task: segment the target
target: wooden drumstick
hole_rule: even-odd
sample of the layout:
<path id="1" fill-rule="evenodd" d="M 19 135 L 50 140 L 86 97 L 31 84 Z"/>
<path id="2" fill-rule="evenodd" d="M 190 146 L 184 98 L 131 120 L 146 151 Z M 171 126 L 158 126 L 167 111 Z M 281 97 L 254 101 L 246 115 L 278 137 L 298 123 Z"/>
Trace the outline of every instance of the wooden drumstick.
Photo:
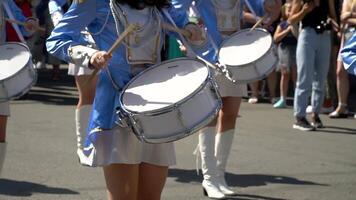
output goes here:
<path id="1" fill-rule="evenodd" d="M 26 24 L 27 23 L 23 22 L 17 20 L 6 18 L 5 19 L 6 21 L 10 23 L 14 23 L 19 25 L 26 26 Z M 47 30 L 45 28 L 41 27 L 37 26 L 39 27 L 36 27 L 36 31 L 37 30 L 45 32 Z"/>
<path id="2" fill-rule="evenodd" d="M 192 34 L 188 31 L 183 29 L 180 29 L 171 25 L 166 23 L 162 23 L 162 27 L 167 30 L 172 31 L 179 33 L 188 38 L 190 38 Z"/>
<path id="3" fill-rule="evenodd" d="M 138 26 L 137 24 L 130 24 L 124 31 L 110 48 L 107 53 L 110 54 L 112 54 L 119 46 L 122 42 L 126 36 L 139 27 Z M 96 75 L 99 71 L 101 69 L 95 68 L 91 75 L 90 76 L 87 80 L 85 84 L 86 85 L 93 80 Z"/>
<path id="4" fill-rule="evenodd" d="M 263 21 L 266 17 L 266 15 L 265 15 L 261 18 L 260 18 L 250 30 L 251 31 L 252 31 L 258 27 Z"/>

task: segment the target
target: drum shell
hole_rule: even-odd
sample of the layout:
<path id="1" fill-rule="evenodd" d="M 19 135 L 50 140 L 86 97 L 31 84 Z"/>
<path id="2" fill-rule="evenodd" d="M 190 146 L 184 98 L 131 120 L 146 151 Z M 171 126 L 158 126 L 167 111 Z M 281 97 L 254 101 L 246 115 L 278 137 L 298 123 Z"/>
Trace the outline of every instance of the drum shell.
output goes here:
<path id="1" fill-rule="evenodd" d="M 121 104 L 119 112 L 138 139 L 147 143 L 163 143 L 172 142 L 186 137 L 194 133 L 205 126 L 213 120 L 221 108 L 222 104 L 220 96 L 217 90 L 217 86 L 214 78 L 210 74 L 196 91 L 180 101 L 171 106 L 157 110 L 140 113 L 130 111 L 126 109 L 124 105 Z"/>
<path id="2" fill-rule="evenodd" d="M 8 101 L 14 99 L 15 99 L 27 93 L 36 82 L 37 80 L 37 73 L 32 62 L 32 60 L 31 55 L 27 63 L 18 71 L 13 75 L 4 79 L 0 80 L 0 102 Z M 24 47 L 29 48 L 27 46 L 20 43 L 5 43 L 7 44 L 11 44 L 20 45 Z"/>
<path id="3" fill-rule="evenodd" d="M 261 56 L 248 63 L 237 65 L 233 65 L 225 63 L 221 61 L 221 50 L 225 45 L 229 44 L 229 41 L 244 34 L 253 34 L 254 31 L 259 32 L 270 35 L 265 29 L 257 28 L 255 30 L 245 29 L 239 31 L 234 34 L 229 38 L 225 39 L 222 43 L 219 49 L 219 62 L 228 69 L 231 73 L 234 80 L 238 83 L 249 83 L 257 81 L 267 77 L 269 73 L 271 73 L 276 66 L 278 62 L 278 58 L 277 51 L 272 38 L 270 38 L 271 42 L 267 47 L 267 51 Z M 244 55 L 236 55 L 236 59 L 237 58 Z"/>
<path id="4" fill-rule="evenodd" d="M 274 70 L 278 62 L 278 57 L 276 51 L 275 45 L 272 45 L 271 48 L 266 54 L 255 61 L 251 63 L 243 65 L 233 66 L 226 65 L 226 66 L 230 71 L 233 75 L 233 79 L 238 83 L 249 83 L 264 79 L 265 78 Z"/>

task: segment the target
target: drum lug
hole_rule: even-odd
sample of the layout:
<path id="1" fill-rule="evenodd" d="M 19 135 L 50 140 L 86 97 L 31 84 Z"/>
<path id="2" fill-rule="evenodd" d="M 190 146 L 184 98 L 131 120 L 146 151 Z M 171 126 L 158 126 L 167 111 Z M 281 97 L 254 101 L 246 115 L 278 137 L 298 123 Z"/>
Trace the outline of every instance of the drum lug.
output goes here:
<path id="1" fill-rule="evenodd" d="M 117 108 L 116 109 L 116 116 L 115 123 L 121 127 L 129 127 L 127 122 L 126 119 L 127 121 L 127 116 L 123 113 L 119 107 Z"/>

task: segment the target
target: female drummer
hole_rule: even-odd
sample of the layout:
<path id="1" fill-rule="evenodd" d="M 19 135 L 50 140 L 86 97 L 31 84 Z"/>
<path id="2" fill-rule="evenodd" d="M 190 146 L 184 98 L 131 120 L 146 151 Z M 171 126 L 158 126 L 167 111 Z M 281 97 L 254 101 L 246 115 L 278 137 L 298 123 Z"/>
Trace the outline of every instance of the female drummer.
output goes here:
<path id="1" fill-rule="evenodd" d="M 187 24 L 187 17 L 185 12 L 178 12 L 165 0 L 147 0 L 140 1 L 118 0 L 76 0 L 72 5 L 55 28 L 47 41 L 47 48 L 50 53 L 66 61 L 92 69 L 100 69 L 97 81 L 95 97 L 83 154 L 88 157 L 88 166 L 102 166 L 107 186 L 108 199 L 159 199 L 165 183 L 169 166 L 175 164 L 175 156 L 173 143 L 157 144 L 140 143 L 127 127 L 116 126 L 115 108 L 119 105 L 119 92 L 135 74 L 134 73 L 160 61 L 160 53 L 164 37 L 160 28 L 164 17 L 170 14 L 179 28 Z M 130 23 L 139 25 L 116 51 L 111 54 L 107 52 L 117 39 L 127 28 Z M 81 45 L 80 40 L 80 32 L 86 27 L 90 31 L 99 50 Z M 188 25 L 186 29 L 191 31 L 194 37 L 196 28 L 187 28 L 192 26 Z"/>
<path id="2" fill-rule="evenodd" d="M 21 10 L 17 7 L 13 0 L 1 0 L 0 3 L 0 44 L 6 42 L 5 16 L 6 18 L 10 18 L 11 13 L 17 21 L 24 22 L 26 25 L 19 27 L 15 25 L 21 33 L 26 36 L 30 36 L 35 30 L 38 26 L 38 22 L 32 18 L 27 18 L 23 15 Z M 4 102 L 0 102 L 0 174 L 2 168 L 5 157 L 6 149 L 6 133 L 7 119 L 10 114 L 9 101 Z M 23 37 L 18 36 L 22 39 Z"/>
<path id="3" fill-rule="evenodd" d="M 80 163 L 86 164 L 87 160 L 85 155 L 83 155 L 83 150 L 89 117 L 92 110 L 92 104 L 94 100 L 95 93 L 96 77 L 89 80 L 90 74 L 94 71 L 86 67 L 80 65 L 76 65 L 72 63 L 69 63 L 68 70 L 68 74 L 74 76 L 76 84 L 78 90 L 79 98 L 75 112 L 75 119 L 77 142 L 77 153 Z M 49 10 L 54 27 L 59 23 L 63 16 L 63 12 L 62 7 L 66 5 L 67 0 L 50 0 L 48 4 Z M 95 48 L 95 44 L 89 32 L 85 30 L 86 31 L 82 31 L 82 44 L 90 47 Z"/>
<path id="4" fill-rule="evenodd" d="M 199 150 L 202 162 L 202 170 L 204 179 L 202 183 L 204 194 L 211 198 L 226 198 L 224 196 L 236 194 L 233 190 L 227 186 L 225 179 L 225 169 L 232 144 L 235 131 L 235 123 L 238 116 L 242 97 L 247 95 L 245 84 L 235 84 L 230 81 L 221 75 L 217 75 L 217 80 L 219 91 L 222 97 L 223 106 L 217 118 L 207 126 L 200 131 L 199 136 Z M 232 1 L 222 1 L 208 0 L 210 1 L 197 0 L 193 7 L 206 27 L 208 36 L 205 38 L 210 38 L 212 43 L 215 48 L 207 59 L 213 63 L 217 62 L 217 48 L 222 42 L 224 38 L 239 30 L 241 26 L 243 1 L 238 0 Z M 187 9 L 192 5 L 192 0 L 173 0 L 174 7 Z"/>

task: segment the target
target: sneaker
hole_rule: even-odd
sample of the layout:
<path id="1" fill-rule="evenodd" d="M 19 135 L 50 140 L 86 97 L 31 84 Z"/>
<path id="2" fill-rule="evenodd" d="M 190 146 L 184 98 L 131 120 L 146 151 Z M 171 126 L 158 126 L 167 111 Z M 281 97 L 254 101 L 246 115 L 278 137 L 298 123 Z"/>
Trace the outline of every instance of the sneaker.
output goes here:
<path id="1" fill-rule="evenodd" d="M 251 97 L 250 99 L 249 97 L 248 103 L 252 104 L 256 104 L 258 102 L 258 98 L 256 97 Z"/>
<path id="2" fill-rule="evenodd" d="M 273 106 L 273 108 L 286 108 L 286 101 L 285 100 L 281 98 L 281 99 L 278 100 Z"/>
<path id="3" fill-rule="evenodd" d="M 308 105 L 306 109 L 306 113 L 309 114 L 311 114 L 313 111 L 313 109 L 311 105 Z"/>
<path id="4" fill-rule="evenodd" d="M 35 64 L 35 68 L 38 69 L 46 69 L 46 65 L 45 62 L 39 61 Z"/>
<path id="5" fill-rule="evenodd" d="M 324 127 L 322 122 L 319 116 L 320 115 L 315 114 L 312 116 L 311 125 L 312 126 L 315 128 L 322 128 Z"/>
<path id="6" fill-rule="evenodd" d="M 271 99 L 271 104 L 275 104 L 279 99 L 280 98 L 275 97 Z"/>
<path id="7" fill-rule="evenodd" d="M 296 129 L 303 131 L 311 131 L 315 130 L 315 127 L 311 125 L 305 117 L 301 117 L 303 118 L 297 118 L 297 121 L 293 124 L 293 128 Z"/>

